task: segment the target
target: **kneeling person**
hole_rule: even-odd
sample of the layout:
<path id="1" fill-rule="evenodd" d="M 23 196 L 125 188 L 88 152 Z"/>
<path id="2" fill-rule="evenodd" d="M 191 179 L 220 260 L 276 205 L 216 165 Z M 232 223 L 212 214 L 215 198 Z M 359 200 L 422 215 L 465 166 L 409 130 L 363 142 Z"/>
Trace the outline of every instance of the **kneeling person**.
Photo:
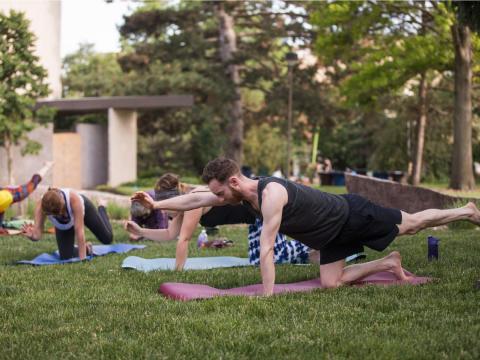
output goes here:
<path id="1" fill-rule="evenodd" d="M 47 216 L 54 226 L 59 253 L 62 260 L 78 257 L 82 260 L 86 258 L 87 252 L 91 253 L 91 244 L 86 242 L 84 229 L 85 225 L 96 236 L 98 240 L 104 244 L 110 244 L 113 240 L 113 235 L 112 228 L 107 215 L 105 207 L 101 204 L 97 209 L 94 205 L 87 197 L 69 189 L 50 188 L 43 196 L 41 200 L 37 204 L 35 211 L 35 221 L 33 225 L 26 225 L 23 230 L 24 235 L 34 241 L 40 240 L 43 230 L 45 220 Z M 76 238 L 78 247 L 74 246 Z"/>

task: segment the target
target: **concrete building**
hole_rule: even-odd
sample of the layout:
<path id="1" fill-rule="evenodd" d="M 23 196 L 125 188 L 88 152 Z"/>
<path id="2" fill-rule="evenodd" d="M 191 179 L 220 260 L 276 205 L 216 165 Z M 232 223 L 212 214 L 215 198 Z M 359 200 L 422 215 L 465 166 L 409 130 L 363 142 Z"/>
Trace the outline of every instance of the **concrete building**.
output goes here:
<path id="1" fill-rule="evenodd" d="M 145 111 L 163 108 L 180 107 L 193 107 L 193 95 L 166 95 L 164 96 L 139 96 L 105 97 L 73 99 L 41 100 L 37 102 L 37 107 L 46 106 L 57 108 L 57 115 L 69 115 L 104 112 L 108 112 L 108 125 L 90 124 L 76 124 L 76 133 L 64 133 L 54 134 L 54 147 L 53 156 L 55 163 L 53 182 L 57 186 L 65 186 L 76 188 L 90 189 L 102 184 L 116 186 L 122 183 L 137 180 L 137 111 Z"/>

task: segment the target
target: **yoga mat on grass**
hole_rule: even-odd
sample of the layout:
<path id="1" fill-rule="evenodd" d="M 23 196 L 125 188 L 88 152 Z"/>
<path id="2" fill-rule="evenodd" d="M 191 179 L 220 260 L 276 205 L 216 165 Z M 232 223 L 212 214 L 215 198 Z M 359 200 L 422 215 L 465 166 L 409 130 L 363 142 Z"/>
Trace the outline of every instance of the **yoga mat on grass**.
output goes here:
<path id="1" fill-rule="evenodd" d="M 252 266 L 249 262 L 249 258 L 243 258 L 227 256 L 220 257 L 204 257 L 188 258 L 186 262 L 183 270 L 205 270 L 219 268 L 241 267 L 248 266 Z M 144 272 L 156 271 L 175 270 L 175 258 L 163 258 L 147 259 L 135 256 L 130 256 L 125 258 L 122 264 L 122 268 L 133 269 Z M 365 258 L 365 255 L 361 254 L 357 254 L 346 258 L 347 262 Z"/>
<path id="2" fill-rule="evenodd" d="M 164 283 L 159 287 L 158 292 L 168 298 L 181 301 L 186 301 L 211 298 L 219 296 L 260 296 L 263 292 L 263 284 L 257 284 L 228 289 L 219 289 L 206 285 L 182 283 Z M 427 283 L 433 279 L 426 277 L 418 277 L 405 270 L 406 275 L 412 276 L 411 280 L 407 282 L 399 281 L 391 272 L 380 272 L 366 277 L 352 284 L 354 286 L 362 286 L 370 284 L 386 286 L 395 285 L 415 285 Z M 276 284 L 274 287 L 274 294 L 279 294 L 293 292 L 308 292 L 313 290 L 322 288 L 319 278 L 310 280 L 287 284 Z"/>
<path id="3" fill-rule="evenodd" d="M 138 245 L 124 244 L 118 243 L 120 244 L 102 245 L 93 245 L 93 256 L 87 256 L 87 259 L 90 260 L 94 257 L 106 255 L 112 253 L 124 253 L 136 249 L 141 249 L 145 248 L 145 245 Z M 81 261 L 78 257 L 65 260 L 60 259 L 59 252 L 55 251 L 54 253 L 44 253 L 36 257 L 32 260 L 27 260 L 17 261 L 17 264 L 44 265 L 62 264 L 69 263 L 73 263 Z"/>
<path id="4" fill-rule="evenodd" d="M 239 267 L 250 266 L 248 258 L 231 257 L 227 256 L 220 257 L 206 257 L 188 258 L 185 263 L 184 270 L 203 270 L 219 268 Z M 175 270 L 175 258 L 166 258 L 146 259 L 135 256 L 130 256 L 125 258 L 122 264 L 122 268 L 130 268 L 145 272 L 157 270 Z"/>

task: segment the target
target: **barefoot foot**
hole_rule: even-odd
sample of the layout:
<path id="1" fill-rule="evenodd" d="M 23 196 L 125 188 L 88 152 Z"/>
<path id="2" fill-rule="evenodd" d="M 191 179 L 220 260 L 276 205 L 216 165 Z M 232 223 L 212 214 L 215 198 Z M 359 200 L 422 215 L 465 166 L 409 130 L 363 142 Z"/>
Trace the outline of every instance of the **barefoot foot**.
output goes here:
<path id="1" fill-rule="evenodd" d="M 401 256 L 399 252 L 395 251 L 394 251 L 388 255 L 385 259 L 386 264 L 388 268 L 388 271 L 392 272 L 398 279 L 399 280 L 403 281 L 407 281 L 411 278 L 405 274 L 402 267 L 401 262 Z"/>
<path id="2" fill-rule="evenodd" d="M 480 226 L 480 212 L 475 203 L 471 202 L 470 202 L 464 207 L 467 209 L 472 213 L 469 216 L 469 221 L 479 226 Z"/>

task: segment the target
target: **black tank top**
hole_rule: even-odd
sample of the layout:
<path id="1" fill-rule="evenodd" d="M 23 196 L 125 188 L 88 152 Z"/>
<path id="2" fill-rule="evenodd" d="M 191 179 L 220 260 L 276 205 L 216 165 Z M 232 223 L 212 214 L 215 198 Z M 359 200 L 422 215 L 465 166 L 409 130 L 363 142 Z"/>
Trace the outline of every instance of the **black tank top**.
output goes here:
<path id="1" fill-rule="evenodd" d="M 214 227 L 218 225 L 237 224 L 251 224 L 255 223 L 255 217 L 254 213 L 249 210 L 250 209 L 243 205 L 227 205 L 221 206 L 213 207 L 206 213 L 200 218 L 200 225 L 207 227 Z"/>
<path id="2" fill-rule="evenodd" d="M 288 202 L 283 208 L 282 218 L 280 226 L 279 232 L 299 241 L 314 249 L 320 249 L 336 237 L 346 222 L 349 214 L 349 207 L 347 201 L 341 196 L 327 193 L 299 184 L 283 179 L 272 177 L 259 178 L 258 187 L 258 196 L 259 206 L 261 209 L 262 193 L 265 188 L 270 182 L 274 182 L 278 183 L 286 188 L 288 195 Z M 250 203 L 243 203 L 258 215 L 257 217 L 262 218 L 260 214 L 254 210 Z"/>

